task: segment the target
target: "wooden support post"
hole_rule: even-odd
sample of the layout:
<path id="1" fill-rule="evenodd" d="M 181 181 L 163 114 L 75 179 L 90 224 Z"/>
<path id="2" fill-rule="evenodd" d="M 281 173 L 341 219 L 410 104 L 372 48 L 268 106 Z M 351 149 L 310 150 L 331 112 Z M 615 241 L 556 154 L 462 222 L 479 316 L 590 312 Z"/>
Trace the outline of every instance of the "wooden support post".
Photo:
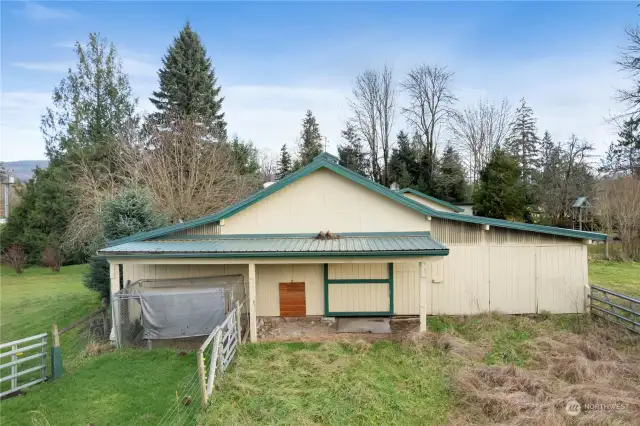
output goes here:
<path id="1" fill-rule="evenodd" d="M 418 265 L 419 267 L 419 303 L 420 325 L 419 330 L 421 333 L 426 332 L 427 328 L 426 315 L 427 317 L 427 294 L 428 286 L 427 288 L 426 266 L 426 262 L 421 261 Z"/>
<path id="2" fill-rule="evenodd" d="M 251 262 L 248 266 L 249 284 L 249 299 L 250 321 L 250 341 L 254 344 L 257 340 L 257 327 L 256 306 L 257 308 L 256 299 L 256 277 L 255 264 Z"/>
<path id="3" fill-rule="evenodd" d="M 202 398 L 201 404 L 203 409 L 206 408 L 208 400 L 207 388 L 205 372 L 204 358 L 202 350 L 197 351 L 197 364 L 199 379 Z"/>
<path id="4" fill-rule="evenodd" d="M 238 345 L 239 343 L 240 345 L 242 336 L 241 331 L 241 317 L 240 306 L 240 302 L 236 300 L 235 303 L 235 317 L 236 323 L 237 333 Z"/>
<path id="5" fill-rule="evenodd" d="M 609 243 L 608 236 L 605 240 L 605 258 L 606 260 L 610 260 L 609 253 Z"/>
<path id="6" fill-rule="evenodd" d="M 60 345 L 60 341 L 58 329 L 56 324 L 52 324 L 52 336 L 51 359 L 51 375 L 52 379 L 56 379 L 62 376 L 63 372 L 63 365 Z"/>

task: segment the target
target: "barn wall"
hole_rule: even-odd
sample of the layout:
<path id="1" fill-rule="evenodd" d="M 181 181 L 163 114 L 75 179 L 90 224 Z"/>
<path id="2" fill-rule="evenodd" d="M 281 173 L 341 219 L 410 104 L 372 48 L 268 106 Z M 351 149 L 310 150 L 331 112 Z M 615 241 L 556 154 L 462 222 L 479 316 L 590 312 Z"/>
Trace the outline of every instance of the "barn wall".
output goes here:
<path id="1" fill-rule="evenodd" d="M 440 204 L 416 195 L 411 193 L 402 193 L 402 195 L 428 207 L 429 207 L 435 210 L 449 212 L 455 212 L 455 210 Z"/>
<path id="2" fill-rule="evenodd" d="M 487 231 L 483 231 L 483 226 L 433 218 L 431 235 L 449 247 L 450 253 L 434 269 L 429 286 L 428 313 L 433 314 L 459 315 L 493 311 L 516 314 L 548 311 L 558 313 L 569 313 L 582 312 L 584 308 L 584 286 L 588 283 L 587 268 L 587 248 L 580 240 L 558 236 L 492 227 Z M 419 310 L 414 306 L 416 315 Z M 442 271 L 440 278 L 439 267 Z"/>
<path id="3" fill-rule="evenodd" d="M 429 231 L 429 224 L 424 215 L 366 188 L 329 170 L 320 169 L 296 181 L 225 220 L 222 230 L 222 234 L 316 233 L 322 230 L 336 232 L 382 232 L 405 231 Z"/>
<path id="4" fill-rule="evenodd" d="M 174 238 L 183 236 L 202 235 L 221 235 L 221 227 L 219 222 L 214 222 L 216 223 L 211 223 L 170 233 L 165 236 L 161 236 L 155 239 L 161 239 Z"/>
<path id="5" fill-rule="evenodd" d="M 323 315 L 324 311 L 324 273 L 322 264 L 285 264 L 283 265 L 256 265 L 256 302 L 257 306 L 256 311 L 258 316 L 280 316 L 279 289 L 279 283 L 284 282 L 305 282 L 305 298 L 307 315 Z"/>

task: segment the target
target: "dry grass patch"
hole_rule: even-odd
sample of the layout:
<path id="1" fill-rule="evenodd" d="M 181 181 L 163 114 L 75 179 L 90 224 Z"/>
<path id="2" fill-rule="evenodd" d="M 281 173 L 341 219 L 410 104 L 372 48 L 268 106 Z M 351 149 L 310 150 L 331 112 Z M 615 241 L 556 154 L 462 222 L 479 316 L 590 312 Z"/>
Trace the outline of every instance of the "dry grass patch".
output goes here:
<path id="1" fill-rule="evenodd" d="M 440 319 L 437 326 L 441 331 L 435 337 L 428 334 L 425 338 L 437 345 L 442 341 L 446 342 L 444 346 L 459 359 L 459 365 L 452 370 L 452 391 L 457 394 L 458 407 L 451 418 L 452 423 L 469 424 L 514 424 L 518 425 L 599 424 L 634 425 L 640 413 L 640 338 L 618 327 L 603 325 L 581 316 L 506 317 L 493 315 L 459 320 Z M 572 401 L 576 401 L 584 408 L 578 416 L 569 416 L 564 408 Z M 485 351 L 484 356 L 479 356 L 477 349 Z M 471 342 L 476 349 L 469 348 Z"/>

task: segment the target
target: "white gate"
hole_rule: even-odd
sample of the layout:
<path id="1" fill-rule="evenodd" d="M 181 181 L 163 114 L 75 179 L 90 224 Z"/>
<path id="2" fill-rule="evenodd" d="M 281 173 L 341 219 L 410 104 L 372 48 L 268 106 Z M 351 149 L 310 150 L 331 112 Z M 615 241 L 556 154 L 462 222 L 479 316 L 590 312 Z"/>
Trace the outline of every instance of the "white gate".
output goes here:
<path id="1" fill-rule="evenodd" d="M 5 343 L 0 344 L 0 384 L 10 381 L 9 388 L 0 392 L 0 397 L 11 394 L 20 390 L 47 380 L 46 379 L 47 334 L 43 333 L 37 335 Z M 1 389 L 5 389 L 4 385 Z"/>
<path id="2" fill-rule="evenodd" d="M 232 361 L 237 350 L 237 347 L 241 340 L 241 311 L 245 304 L 245 300 L 241 303 L 237 302 L 235 308 L 228 314 L 223 323 L 215 328 L 210 334 L 200 348 L 198 352 L 198 369 L 200 380 L 202 395 L 202 405 L 206 406 L 207 401 L 212 392 L 216 375 L 220 375 L 224 373 Z M 209 365 L 205 367 L 205 359 Z M 207 356 L 211 358 L 206 359 Z"/>

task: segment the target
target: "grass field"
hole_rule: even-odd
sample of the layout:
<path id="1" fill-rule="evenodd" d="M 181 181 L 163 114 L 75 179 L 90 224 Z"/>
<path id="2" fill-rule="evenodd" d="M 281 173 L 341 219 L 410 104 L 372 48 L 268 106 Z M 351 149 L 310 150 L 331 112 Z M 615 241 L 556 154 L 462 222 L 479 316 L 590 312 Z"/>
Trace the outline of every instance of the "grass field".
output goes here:
<path id="1" fill-rule="evenodd" d="M 593 261 L 589 263 L 589 277 L 590 283 L 598 285 L 630 296 L 640 297 L 640 263 L 628 262 L 598 261 Z"/>
<path id="2" fill-rule="evenodd" d="M 568 397 L 577 398 L 581 403 L 616 402 L 626 403 L 630 410 L 585 413 L 584 422 L 592 424 L 633 424 L 640 414 L 640 340 L 616 328 L 602 327 L 583 316 L 506 317 L 494 314 L 464 318 L 433 317 L 429 319 L 429 334 L 422 336 L 408 334 L 392 342 L 274 343 L 242 346 L 231 370 L 218 383 L 208 410 L 199 414 L 198 424 L 242 425 L 249 424 L 401 424 L 485 423 L 556 424 L 571 421 L 562 414 Z M 192 424 L 200 405 L 194 353 L 184 355 L 168 350 L 140 351 L 128 350 L 89 356 L 70 339 L 63 342 L 63 355 L 75 350 L 80 365 L 57 380 L 32 387 L 25 395 L 0 402 L 0 422 L 4 425 L 139 424 Z M 80 280 L 85 266 L 66 267 L 58 274 L 42 268 L 28 268 L 22 276 L 2 268 L 0 292 L 0 331 L 3 341 L 49 330 L 53 320 L 63 326 L 99 307 L 98 297 L 84 288 Z M 590 282 L 631 293 L 638 287 L 638 264 L 590 263 Z"/>

